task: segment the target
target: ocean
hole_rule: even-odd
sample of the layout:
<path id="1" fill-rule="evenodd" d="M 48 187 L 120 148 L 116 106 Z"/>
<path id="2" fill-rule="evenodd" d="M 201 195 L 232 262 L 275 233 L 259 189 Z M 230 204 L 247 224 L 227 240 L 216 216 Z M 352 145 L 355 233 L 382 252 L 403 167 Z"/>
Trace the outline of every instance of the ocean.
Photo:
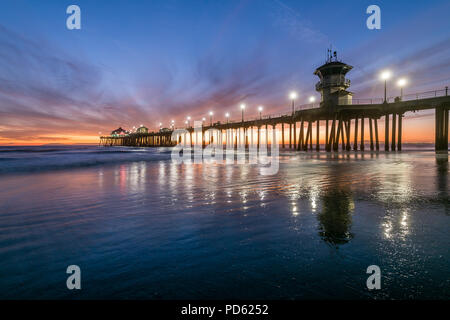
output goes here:
<path id="1" fill-rule="evenodd" d="M 435 155 L 432 145 L 405 145 L 402 153 L 341 152 L 337 153 L 280 151 L 278 174 L 261 176 L 258 166 L 250 164 L 174 164 L 169 148 L 142 148 L 79 146 L 0 147 L 0 299 L 353 299 L 450 299 L 450 216 L 448 155 Z M 381 290 L 369 290 L 366 285 L 367 267 L 378 265 L 381 272 Z M 67 290 L 68 265 L 78 265 L 81 270 L 81 290 Z"/>

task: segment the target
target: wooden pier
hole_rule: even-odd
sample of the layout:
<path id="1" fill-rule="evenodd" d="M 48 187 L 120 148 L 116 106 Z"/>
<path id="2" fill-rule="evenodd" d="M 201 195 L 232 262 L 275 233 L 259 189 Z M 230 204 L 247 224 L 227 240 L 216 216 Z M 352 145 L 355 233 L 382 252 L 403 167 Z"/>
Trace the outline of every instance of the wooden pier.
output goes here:
<path id="1" fill-rule="evenodd" d="M 197 137 L 198 129 L 188 126 L 183 133 L 164 130 L 159 132 L 143 133 L 132 133 L 125 136 L 101 136 L 100 145 L 111 146 L 127 146 L 150 147 L 173 146 L 181 142 L 185 143 L 190 142 L 191 146 L 201 143 L 203 147 L 215 140 L 223 145 L 238 144 L 238 136 L 248 149 L 249 134 L 252 141 L 255 129 L 258 149 L 261 141 L 261 132 L 264 128 L 266 133 L 265 141 L 268 141 L 268 128 L 275 130 L 281 126 L 281 138 L 280 145 L 284 148 L 307 151 L 320 151 L 320 127 L 325 127 L 324 148 L 327 152 L 356 150 L 364 151 L 367 138 L 370 151 L 380 151 L 380 143 L 378 126 L 380 120 L 384 119 L 384 151 L 401 151 L 403 139 L 402 134 L 403 118 L 406 113 L 433 109 L 435 113 L 435 151 L 440 152 L 448 152 L 448 120 L 450 105 L 450 97 L 448 93 L 448 88 L 398 97 L 379 99 L 368 99 L 360 100 L 352 98 L 352 93 L 347 90 L 351 83 L 344 75 L 353 68 L 349 65 L 331 58 L 314 72 L 321 79 L 316 85 L 316 90 L 321 93 L 321 103 L 302 106 L 289 113 L 278 115 L 274 115 L 239 121 L 217 122 L 213 124 L 201 126 L 201 139 Z M 211 129 L 215 129 L 215 134 L 205 134 Z M 286 128 L 289 128 L 288 134 L 284 133 Z M 313 133 L 313 124 L 317 129 Z M 368 128 L 364 127 L 368 121 Z"/>
<path id="2" fill-rule="evenodd" d="M 205 133 L 210 129 L 215 129 L 219 134 L 218 142 L 222 137 L 222 144 L 227 145 L 227 133 L 236 139 L 233 144 L 237 144 L 238 133 L 244 130 L 244 135 L 248 141 L 249 131 L 257 131 L 255 139 L 258 145 L 261 138 L 261 129 L 276 129 L 281 126 L 281 146 L 304 151 L 320 151 L 320 127 L 325 127 L 324 148 L 327 152 L 336 151 L 365 150 L 365 143 L 368 139 L 369 150 L 374 151 L 380 150 L 380 145 L 378 125 L 381 118 L 384 122 L 385 135 L 384 146 L 384 151 L 402 151 L 402 124 L 405 113 L 433 109 L 435 113 L 435 151 L 448 151 L 448 131 L 450 100 L 450 96 L 444 94 L 443 96 L 387 103 L 340 105 L 333 108 L 325 108 L 321 107 L 299 110 L 289 115 L 269 116 L 259 119 L 212 124 L 201 127 L 203 147 L 211 143 L 211 137 L 208 142 Z M 102 136 L 100 140 L 100 145 L 111 146 L 126 146 L 149 147 L 174 146 L 181 141 L 188 141 L 192 144 L 197 143 L 197 139 L 193 138 L 194 127 L 187 127 L 186 133 L 178 135 L 172 140 L 173 131 L 130 134 L 122 137 Z M 364 125 L 367 120 L 369 125 L 367 133 Z M 427 93 L 436 95 L 441 93 L 437 91 Z M 313 123 L 317 126 L 314 133 L 312 128 Z M 286 127 L 290 127 L 287 136 L 285 132 Z"/>
<path id="3" fill-rule="evenodd" d="M 176 145 L 176 142 L 171 140 L 172 131 L 168 131 L 166 132 L 161 132 L 139 133 L 131 133 L 127 135 L 119 136 L 104 136 L 100 137 L 100 144 L 104 146 L 123 146 L 146 147 L 168 147 Z"/>

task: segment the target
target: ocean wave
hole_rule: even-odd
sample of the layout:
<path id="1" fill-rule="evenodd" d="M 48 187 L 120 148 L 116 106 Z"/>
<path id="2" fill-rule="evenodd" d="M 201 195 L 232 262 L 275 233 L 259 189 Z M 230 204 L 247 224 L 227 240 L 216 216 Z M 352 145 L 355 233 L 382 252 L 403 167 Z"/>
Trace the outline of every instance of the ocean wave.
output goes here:
<path id="1" fill-rule="evenodd" d="M 53 149 L 49 153 L 48 149 L 41 148 L 41 149 L 34 147 L 34 150 L 15 148 L 16 153 L 13 157 L 9 156 L 0 156 L 0 174 L 16 173 L 23 172 L 35 172 L 88 167 L 121 163 L 138 162 L 148 162 L 166 160 L 170 159 L 170 150 L 123 148 L 118 149 L 116 148 L 101 150 L 100 147 L 82 148 L 69 148 Z M 25 154 L 17 150 L 28 150 Z M 37 152 L 44 152 L 44 154 L 36 155 Z"/>
<path id="2" fill-rule="evenodd" d="M 13 148 L 9 149 L 0 149 L 0 153 L 10 153 L 14 152 L 21 153 L 39 153 L 50 152 L 67 151 L 67 149 L 32 149 L 16 148 Z"/>

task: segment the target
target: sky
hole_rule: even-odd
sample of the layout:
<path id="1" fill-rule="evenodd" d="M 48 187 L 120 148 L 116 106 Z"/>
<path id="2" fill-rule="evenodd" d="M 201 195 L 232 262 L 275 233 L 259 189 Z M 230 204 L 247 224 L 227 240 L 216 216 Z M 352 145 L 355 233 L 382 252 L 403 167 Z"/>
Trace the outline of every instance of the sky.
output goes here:
<path id="1" fill-rule="evenodd" d="M 400 95 L 394 81 L 403 76 L 409 80 L 404 94 L 440 89 L 450 84 L 450 1 L 379 1 L 221 0 L 151 0 L 43 1 L 1 0 L 0 6 L 0 145 L 28 145 L 58 143 L 98 143 L 99 132 L 106 134 L 120 126 L 128 129 L 142 124 L 156 131 L 160 123 L 168 127 L 172 118 L 178 127 L 182 127 L 187 115 L 198 121 L 212 110 L 215 120 L 223 120 L 226 112 L 236 119 L 240 118 L 239 103 L 247 103 L 246 116 L 257 116 L 257 106 L 264 105 L 264 114 L 273 114 L 290 111 L 288 95 L 293 89 L 299 93 L 298 104 L 305 104 L 310 96 L 320 97 L 314 88 L 318 79 L 312 72 L 325 62 L 327 47 L 338 51 L 338 58 L 354 67 L 348 74 L 354 98 L 382 98 L 384 88 L 378 74 L 385 69 L 392 70 L 393 77 L 388 86 L 388 96 Z M 434 142 L 434 120 L 432 112 L 408 113 L 404 128 L 404 142 Z M 81 9 L 81 30 L 69 30 L 66 26 L 66 7 L 76 3 Z M 366 7 L 376 3 L 381 9 L 381 30 L 369 30 L 366 26 Z"/>

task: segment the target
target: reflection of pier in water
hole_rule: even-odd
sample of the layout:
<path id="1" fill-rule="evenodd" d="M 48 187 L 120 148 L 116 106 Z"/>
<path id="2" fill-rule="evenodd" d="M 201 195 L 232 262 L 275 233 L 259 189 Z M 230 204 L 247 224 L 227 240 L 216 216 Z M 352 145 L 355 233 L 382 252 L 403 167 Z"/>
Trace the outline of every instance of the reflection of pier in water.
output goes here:
<path id="1" fill-rule="evenodd" d="M 122 136 L 100 136 L 100 144 L 107 146 L 171 146 L 182 142 L 192 147 L 195 143 L 204 146 L 213 143 L 224 146 L 235 146 L 241 144 L 248 148 L 249 139 L 259 147 L 262 140 L 268 141 L 267 131 L 270 129 L 282 132 L 279 141 L 283 147 L 307 151 L 320 150 L 320 128 L 325 127 L 324 139 L 326 152 L 337 151 L 364 150 L 366 138 L 368 138 L 370 151 L 381 149 L 378 128 L 378 120 L 384 118 L 384 151 L 402 150 L 402 123 L 405 113 L 431 109 L 435 111 L 435 151 L 448 151 L 448 120 L 450 104 L 447 86 L 445 89 L 413 94 L 398 97 L 379 99 L 352 99 L 352 93 L 346 90 L 350 87 L 350 81 L 345 78 L 346 73 L 351 70 L 351 66 L 331 58 L 325 64 L 315 70 L 315 74 L 321 79 L 316 85 L 316 90 L 321 93 L 321 103 L 301 106 L 287 114 L 266 116 L 255 119 L 212 123 L 195 128 L 190 126 L 182 130 L 160 130 L 159 132 L 133 133 Z M 200 139 L 195 129 L 201 132 Z M 255 141 L 253 141 L 254 131 L 256 131 Z M 260 133 L 265 130 L 265 137 Z M 368 122 L 368 129 L 364 128 Z M 313 129 L 315 123 L 315 134 Z"/>
<path id="2" fill-rule="evenodd" d="M 450 214 L 450 204 L 448 190 L 448 181 L 449 177 L 448 174 L 449 170 L 449 166 L 448 157 L 438 154 L 436 155 L 437 173 L 437 180 L 438 178 L 437 184 L 439 192 L 438 198 L 440 202 L 444 204 L 446 215 Z"/>
<path id="3" fill-rule="evenodd" d="M 334 246 L 344 244 L 350 241 L 353 237 L 353 235 L 350 231 L 352 220 L 352 212 L 354 208 L 354 204 L 350 190 L 335 188 L 324 191 L 324 193 L 321 197 L 322 207 L 317 216 L 319 224 L 319 234 L 324 241 Z"/>
<path id="4" fill-rule="evenodd" d="M 128 165 L 120 165 L 109 175 L 99 174 L 99 182 L 103 185 L 116 185 L 123 196 L 138 195 L 145 197 L 151 191 L 166 206 L 167 210 L 175 210 L 180 204 L 183 208 L 200 207 L 205 208 L 212 207 L 214 212 L 220 207 L 226 207 L 241 213 L 256 208 L 269 206 L 275 201 L 290 202 L 289 214 L 293 217 L 312 214 L 312 218 L 316 221 L 314 233 L 332 247 L 338 247 L 347 243 L 358 237 L 357 233 L 352 232 L 354 212 L 361 212 L 361 207 L 354 208 L 366 202 L 382 208 L 378 222 L 382 223 L 381 227 L 386 238 L 405 237 L 410 229 L 411 214 L 431 206 L 445 209 L 448 215 L 448 164 L 446 155 L 433 155 L 426 161 L 437 162 L 430 173 L 431 178 L 422 189 L 416 187 L 422 179 L 417 177 L 416 168 L 405 162 L 396 161 L 400 158 L 408 158 L 408 154 L 358 154 L 326 153 L 308 154 L 298 154 L 298 158 L 313 159 L 314 165 L 309 161 L 300 161 L 304 166 L 291 165 L 293 170 L 289 169 L 291 156 L 285 158 L 286 163 L 277 176 L 261 178 L 253 166 L 245 165 L 237 167 L 219 163 L 207 166 L 188 164 L 180 166 L 169 161 L 132 163 Z M 200 186 L 207 194 L 196 192 Z M 371 174 L 366 174 L 369 167 Z M 246 184 L 240 181 L 252 182 Z M 375 161 L 379 157 L 382 161 Z"/>

